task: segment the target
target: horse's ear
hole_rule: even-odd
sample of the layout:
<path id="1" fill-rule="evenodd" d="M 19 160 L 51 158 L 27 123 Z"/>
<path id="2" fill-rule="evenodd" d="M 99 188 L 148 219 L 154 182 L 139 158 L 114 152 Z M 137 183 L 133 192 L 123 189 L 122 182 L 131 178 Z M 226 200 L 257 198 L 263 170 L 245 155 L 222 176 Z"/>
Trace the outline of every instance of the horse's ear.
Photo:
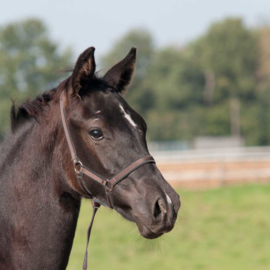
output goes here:
<path id="1" fill-rule="evenodd" d="M 77 61 L 73 72 L 71 77 L 72 81 L 72 84 L 73 92 L 75 95 L 79 94 L 80 89 L 82 88 L 84 83 L 86 83 L 91 79 L 95 72 L 96 64 L 95 65 L 94 53 L 95 49 L 94 47 L 90 47 L 84 51 L 79 57 Z"/>
<path id="2" fill-rule="evenodd" d="M 127 88 L 131 81 L 133 73 L 135 69 L 136 53 L 136 48 L 133 47 L 125 58 L 117 64 L 110 69 L 105 75 L 103 79 L 114 89 L 118 92 L 122 92 L 123 91 Z"/>

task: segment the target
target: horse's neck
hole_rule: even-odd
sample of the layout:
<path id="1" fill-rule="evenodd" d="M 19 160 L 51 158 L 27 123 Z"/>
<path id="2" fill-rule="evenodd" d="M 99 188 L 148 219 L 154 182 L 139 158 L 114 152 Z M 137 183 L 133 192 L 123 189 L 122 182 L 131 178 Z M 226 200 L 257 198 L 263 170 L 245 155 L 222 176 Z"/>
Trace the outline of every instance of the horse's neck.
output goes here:
<path id="1" fill-rule="evenodd" d="M 1 201 L 0 206 L 0 269 L 65 269 L 71 249 L 76 227 L 77 220 L 80 207 L 80 198 L 76 198 L 71 194 L 70 189 L 65 181 L 65 173 L 62 164 L 63 160 L 59 160 L 57 148 L 57 135 L 58 129 L 54 127 L 44 130 L 45 126 L 35 124 L 27 130 L 23 131 L 9 148 L 5 154 L 6 158 L 2 162 L 2 168 L 0 181 L 1 185 L 0 194 Z"/>

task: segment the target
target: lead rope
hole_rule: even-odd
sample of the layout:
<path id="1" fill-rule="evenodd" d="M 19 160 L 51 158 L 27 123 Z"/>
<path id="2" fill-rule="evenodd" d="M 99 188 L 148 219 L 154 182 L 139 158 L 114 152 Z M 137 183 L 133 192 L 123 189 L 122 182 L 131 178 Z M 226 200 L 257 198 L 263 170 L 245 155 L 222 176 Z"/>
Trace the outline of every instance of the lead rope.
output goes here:
<path id="1" fill-rule="evenodd" d="M 94 220 L 96 213 L 100 206 L 101 205 L 97 202 L 93 201 L 92 202 L 93 211 L 91 220 L 90 224 L 88 228 L 87 235 L 87 239 L 86 250 L 84 258 L 83 267 L 82 269 L 85 270 L 87 270 L 88 251 L 88 247 L 90 239 L 91 232 Z"/>

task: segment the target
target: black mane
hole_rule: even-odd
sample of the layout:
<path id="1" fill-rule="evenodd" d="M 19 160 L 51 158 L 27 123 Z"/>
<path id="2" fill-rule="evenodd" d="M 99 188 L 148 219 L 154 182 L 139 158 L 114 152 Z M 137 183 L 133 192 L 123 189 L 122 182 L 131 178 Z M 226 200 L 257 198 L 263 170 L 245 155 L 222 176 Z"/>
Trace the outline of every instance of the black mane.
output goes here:
<path id="1" fill-rule="evenodd" d="M 36 99 L 32 100 L 32 101 L 28 99 L 27 101 L 23 103 L 18 107 L 17 108 L 13 101 L 13 104 L 11 108 L 11 128 L 12 132 L 15 132 L 21 125 L 30 120 L 33 119 L 37 120 L 40 115 L 44 109 L 45 107 L 49 106 L 49 103 L 53 100 L 56 95 L 57 91 L 57 88 L 54 88 L 48 91 L 47 91 L 42 94 L 37 96 Z"/>
<path id="2" fill-rule="evenodd" d="M 37 121 L 44 110 L 49 105 L 51 101 L 58 97 L 60 92 L 68 88 L 68 85 L 70 81 L 70 77 L 64 81 L 56 88 L 46 91 L 42 94 L 37 96 L 33 101 L 29 99 L 17 107 L 13 102 L 10 113 L 11 117 L 11 131 L 14 133 L 19 127 L 25 123 L 30 121 L 33 119 Z M 107 83 L 103 81 L 103 78 L 99 77 L 97 72 L 92 78 L 90 84 L 89 82 L 86 86 L 82 88 L 79 94 L 82 97 L 88 94 L 90 86 L 93 90 L 109 89 L 114 90 L 114 88 Z"/>

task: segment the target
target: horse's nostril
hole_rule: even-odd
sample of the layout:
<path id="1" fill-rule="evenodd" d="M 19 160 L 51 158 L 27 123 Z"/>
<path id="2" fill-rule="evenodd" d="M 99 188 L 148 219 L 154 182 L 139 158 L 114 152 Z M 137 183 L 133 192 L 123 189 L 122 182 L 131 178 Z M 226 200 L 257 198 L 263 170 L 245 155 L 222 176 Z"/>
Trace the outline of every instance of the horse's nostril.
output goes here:
<path id="1" fill-rule="evenodd" d="M 155 206 L 154 213 L 154 217 L 156 218 L 161 214 L 162 214 L 166 213 L 166 209 L 164 205 L 163 204 L 161 199 L 160 199 L 156 201 Z"/>
<path id="2" fill-rule="evenodd" d="M 160 204 L 158 199 L 155 204 L 154 213 L 154 217 L 157 218 L 161 213 Z"/>

